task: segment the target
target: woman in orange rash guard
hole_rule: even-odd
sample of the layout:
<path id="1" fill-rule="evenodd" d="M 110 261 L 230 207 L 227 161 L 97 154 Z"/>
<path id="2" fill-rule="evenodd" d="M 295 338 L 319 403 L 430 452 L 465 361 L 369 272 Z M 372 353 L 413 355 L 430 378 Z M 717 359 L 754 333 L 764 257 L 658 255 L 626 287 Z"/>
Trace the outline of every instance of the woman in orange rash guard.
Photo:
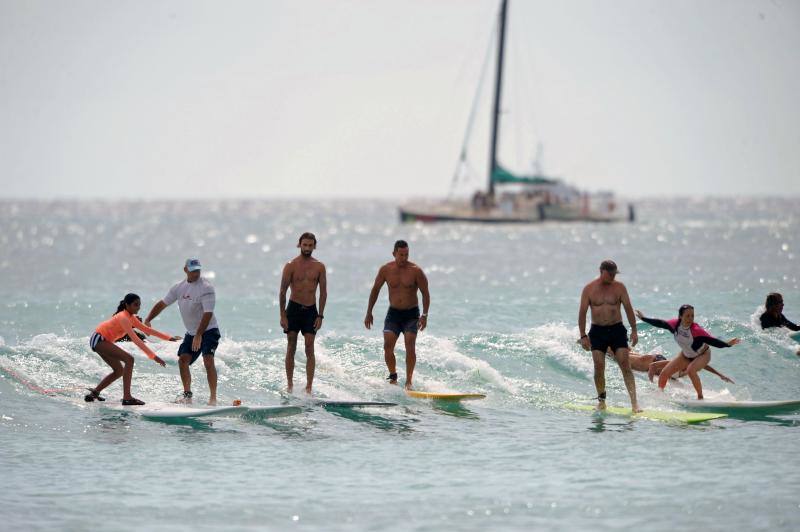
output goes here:
<path id="1" fill-rule="evenodd" d="M 116 312 L 112 318 L 99 324 L 90 338 L 90 347 L 112 368 L 113 372 L 103 378 L 94 389 L 89 389 L 90 393 L 85 396 L 85 401 L 90 402 L 95 400 L 104 401 L 105 399 L 98 394 L 118 378 L 123 377 L 123 405 L 142 405 L 146 403 L 131 396 L 131 384 L 134 361 L 134 357 L 116 345 L 115 342 L 127 335 L 148 357 L 164 367 L 166 363 L 160 358 L 136 335 L 133 328 L 137 328 L 147 334 L 156 336 L 165 340 L 174 341 L 180 340 L 181 336 L 171 336 L 146 326 L 136 316 L 140 309 L 141 303 L 139 296 L 130 292 L 120 303 Z"/>

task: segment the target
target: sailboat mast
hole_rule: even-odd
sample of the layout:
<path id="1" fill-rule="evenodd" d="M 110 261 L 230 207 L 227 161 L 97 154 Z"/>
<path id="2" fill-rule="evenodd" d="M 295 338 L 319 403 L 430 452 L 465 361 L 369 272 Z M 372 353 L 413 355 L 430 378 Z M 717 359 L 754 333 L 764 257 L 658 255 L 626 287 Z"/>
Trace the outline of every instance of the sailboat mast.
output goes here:
<path id="1" fill-rule="evenodd" d="M 494 196 L 494 184 L 493 177 L 497 164 L 497 149 L 502 81 L 505 35 L 507 4 L 507 0 L 502 0 L 498 23 L 499 24 L 498 39 L 498 54 L 496 68 L 495 90 L 494 95 L 492 122 L 492 137 L 490 150 L 489 173 L 488 179 L 489 183 L 488 188 L 488 192 L 490 196 Z"/>

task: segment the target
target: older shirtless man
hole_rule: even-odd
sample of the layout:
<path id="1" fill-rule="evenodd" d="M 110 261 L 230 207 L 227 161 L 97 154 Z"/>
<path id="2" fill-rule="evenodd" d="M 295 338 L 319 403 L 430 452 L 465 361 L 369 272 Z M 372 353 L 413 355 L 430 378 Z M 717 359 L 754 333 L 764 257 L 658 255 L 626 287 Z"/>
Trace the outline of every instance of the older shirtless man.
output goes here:
<path id="1" fill-rule="evenodd" d="M 634 378 L 630 364 L 627 331 L 622 322 L 620 306 L 624 306 L 627 318 L 631 328 L 631 346 L 635 346 L 638 341 L 635 315 L 626 287 L 614 279 L 618 272 L 617 266 L 612 260 L 604 260 L 600 266 L 600 276 L 585 286 L 581 295 L 578 320 L 581 346 L 587 351 L 591 349 L 594 365 L 594 380 L 598 396 L 598 409 L 606 409 L 605 372 L 605 352 L 610 348 L 622 372 L 623 378 L 630 397 L 632 410 L 639 413 Z M 591 327 L 587 336 L 586 331 L 586 311 L 591 307 Z"/>
<path id="2" fill-rule="evenodd" d="M 400 334 L 403 333 L 406 352 L 406 376 L 405 389 L 411 389 L 416 360 L 415 345 L 417 332 L 424 330 L 427 324 L 427 316 L 430 304 L 430 297 L 427 278 L 421 268 L 408 260 L 410 250 L 406 241 L 399 240 L 395 242 L 393 254 L 394 260 L 382 266 L 379 270 L 370 294 L 366 316 L 364 321 L 366 328 L 370 329 L 374 321 L 372 311 L 384 282 L 388 285 L 390 307 L 385 318 L 383 334 L 385 359 L 389 372 L 388 380 L 393 384 L 397 383 L 396 361 L 394 348 Z M 417 292 L 422 292 L 423 311 L 420 315 Z"/>
<path id="3" fill-rule="evenodd" d="M 301 254 L 285 265 L 282 276 L 279 295 L 280 313 L 280 324 L 287 336 L 287 349 L 285 363 L 287 382 L 287 389 L 290 393 L 293 388 L 294 358 L 297 346 L 298 334 L 302 333 L 305 343 L 307 383 L 305 389 L 306 393 L 311 393 L 315 368 L 314 340 L 316 332 L 321 328 L 327 295 L 326 269 L 323 263 L 313 258 L 312 254 L 316 246 L 316 239 L 314 234 L 307 232 L 300 236 L 297 246 Z M 286 293 L 288 288 L 292 288 L 288 306 L 286 302 Z M 317 287 L 319 287 L 319 312 L 316 306 L 316 297 Z"/>

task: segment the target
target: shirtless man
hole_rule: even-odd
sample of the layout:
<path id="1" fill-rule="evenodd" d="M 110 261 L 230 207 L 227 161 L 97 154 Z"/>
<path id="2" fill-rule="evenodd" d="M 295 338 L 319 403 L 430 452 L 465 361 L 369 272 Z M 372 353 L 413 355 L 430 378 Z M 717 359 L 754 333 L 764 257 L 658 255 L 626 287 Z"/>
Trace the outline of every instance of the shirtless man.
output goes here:
<path id="1" fill-rule="evenodd" d="M 395 242 L 393 254 L 395 260 L 380 267 L 369 297 L 368 307 L 364 323 L 368 330 L 374 323 L 372 311 L 384 282 L 388 285 L 390 307 L 385 318 L 383 334 L 385 360 L 390 374 L 388 379 L 391 384 L 397 384 L 396 362 L 394 348 L 400 334 L 403 333 L 406 352 L 406 376 L 405 389 L 411 389 L 413 373 L 416 361 L 415 345 L 417 332 L 426 329 L 427 317 L 430 304 L 430 297 L 427 278 L 421 268 L 408 260 L 409 250 L 407 242 L 399 240 Z M 422 292 L 423 311 L 420 315 L 417 291 Z"/>
<path id="2" fill-rule="evenodd" d="M 299 332 L 303 335 L 305 344 L 307 383 L 305 389 L 306 393 L 311 393 L 315 367 L 314 341 L 316 332 L 321 328 L 327 296 L 326 270 L 323 263 L 313 258 L 312 254 L 316 246 L 316 239 L 314 234 L 307 232 L 300 236 L 297 247 L 300 248 L 300 255 L 287 263 L 283 270 L 279 294 L 280 314 L 280 324 L 287 336 L 287 349 L 285 363 L 287 382 L 287 391 L 291 393 L 293 388 L 294 359 Z M 288 307 L 286 303 L 286 291 L 291 286 L 291 292 Z M 316 288 L 319 287 L 319 313 L 316 306 Z"/>
<path id="3" fill-rule="evenodd" d="M 585 286 L 581 295 L 578 320 L 581 346 L 587 351 L 591 348 L 594 365 L 594 380 L 598 396 L 598 409 L 606 409 L 605 370 L 605 352 L 610 347 L 622 372 L 623 378 L 630 397 L 632 410 L 636 413 L 640 411 L 636 396 L 635 382 L 630 363 L 627 332 L 622 322 L 620 306 L 624 306 L 631 329 L 630 340 L 633 347 L 638 341 L 636 319 L 625 285 L 615 280 L 618 271 L 617 266 L 612 260 L 604 260 L 600 266 L 600 276 Z M 591 327 L 588 336 L 585 331 L 586 325 L 586 311 L 591 306 Z"/>

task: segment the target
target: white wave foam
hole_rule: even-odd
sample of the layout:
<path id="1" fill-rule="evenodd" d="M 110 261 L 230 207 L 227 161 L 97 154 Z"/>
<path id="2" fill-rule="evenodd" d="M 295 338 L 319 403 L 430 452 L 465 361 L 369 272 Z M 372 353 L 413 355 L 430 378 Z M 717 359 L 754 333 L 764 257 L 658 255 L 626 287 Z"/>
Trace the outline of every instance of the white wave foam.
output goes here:
<path id="1" fill-rule="evenodd" d="M 585 352 L 576 341 L 579 336 L 576 327 L 568 327 L 563 323 L 549 323 L 535 327 L 525 334 L 527 341 L 534 350 L 542 352 L 566 366 L 576 370 L 588 376 L 593 375 L 593 362 L 590 353 Z"/>
<path id="2" fill-rule="evenodd" d="M 511 394 L 515 394 L 519 391 L 517 386 L 484 360 L 472 358 L 459 352 L 457 347 L 451 339 L 426 335 L 421 338 L 420 347 L 431 354 L 425 356 L 425 364 L 449 372 L 449 376 L 453 376 L 462 381 L 472 381 L 476 378 L 489 382 Z M 444 382 L 435 384 L 445 386 Z"/>

